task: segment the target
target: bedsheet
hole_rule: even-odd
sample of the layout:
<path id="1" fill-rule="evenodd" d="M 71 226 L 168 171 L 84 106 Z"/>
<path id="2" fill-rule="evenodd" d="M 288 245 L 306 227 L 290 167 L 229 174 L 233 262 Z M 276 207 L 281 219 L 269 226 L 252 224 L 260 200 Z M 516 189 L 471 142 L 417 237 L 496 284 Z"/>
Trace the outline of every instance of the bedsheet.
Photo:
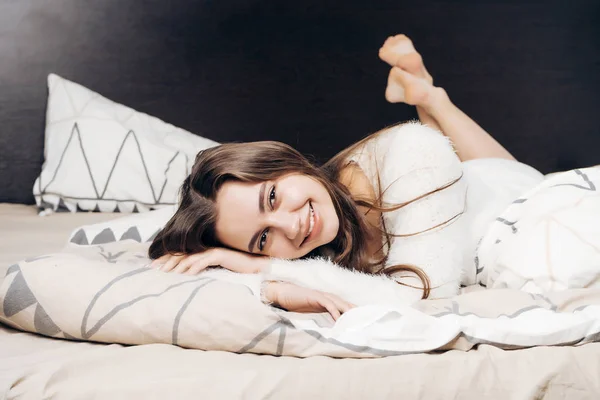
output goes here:
<path id="1" fill-rule="evenodd" d="M 450 351 L 438 354 L 417 354 L 376 359 L 339 359 L 326 357 L 294 358 L 183 349 L 175 346 L 160 344 L 135 346 L 105 345 L 49 339 L 0 326 L 0 385 L 0 399 L 36 399 L 48 398 L 71 399 L 163 399 L 167 398 L 188 399 L 305 399 L 309 398 L 388 399 L 406 398 L 411 399 L 597 399 L 600 395 L 600 344 L 594 343 L 578 347 L 539 347 L 508 352 L 485 344 L 470 352 Z"/>

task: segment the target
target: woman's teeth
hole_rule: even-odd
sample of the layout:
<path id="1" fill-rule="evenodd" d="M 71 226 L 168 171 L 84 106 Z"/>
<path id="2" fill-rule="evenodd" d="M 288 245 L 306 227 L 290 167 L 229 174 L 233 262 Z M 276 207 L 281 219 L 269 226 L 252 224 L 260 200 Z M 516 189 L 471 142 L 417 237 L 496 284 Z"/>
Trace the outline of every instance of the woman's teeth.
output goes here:
<path id="1" fill-rule="evenodd" d="M 310 216 L 309 223 L 309 227 L 308 232 L 306 236 L 307 237 L 310 235 L 314 227 L 314 211 L 311 204 L 309 204 Z"/>

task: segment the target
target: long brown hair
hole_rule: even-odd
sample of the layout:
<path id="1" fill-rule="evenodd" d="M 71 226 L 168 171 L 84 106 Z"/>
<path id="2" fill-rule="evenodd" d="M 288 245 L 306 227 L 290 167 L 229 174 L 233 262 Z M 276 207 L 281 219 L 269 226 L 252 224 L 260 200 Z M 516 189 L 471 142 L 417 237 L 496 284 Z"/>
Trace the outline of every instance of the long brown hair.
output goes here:
<path id="1" fill-rule="evenodd" d="M 411 265 L 397 265 L 385 267 L 387 254 L 374 261 L 367 248 L 369 241 L 373 239 L 373 230 L 359 210 L 359 206 L 382 212 L 392 211 L 419 199 L 389 207 L 382 205 L 381 198 L 386 189 L 379 188 L 380 192 L 374 202 L 363 199 L 355 199 L 339 179 L 340 172 L 345 168 L 352 153 L 369 140 L 387 130 L 387 128 L 368 137 L 339 153 L 321 167 L 316 166 L 300 153 L 286 144 L 270 141 L 247 143 L 229 143 L 201 151 L 197 154 L 193 168 L 181 187 L 179 209 L 155 238 L 149 249 L 150 258 L 155 259 L 167 254 L 192 254 L 223 245 L 217 240 L 215 227 L 217 215 L 215 199 L 219 190 L 225 182 L 232 180 L 248 183 L 259 183 L 275 179 L 290 173 L 300 173 L 311 177 L 323 185 L 331 197 L 339 222 L 338 234 L 332 242 L 314 251 L 306 256 L 332 254 L 332 261 L 343 267 L 368 273 L 392 275 L 401 272 L 414 274 L 421 280 L 423 292 L 423 298 L 427 298 L 431 289 L 429 279 L 422 269 Z M 388 245 L 394 234 L 387 232 L 384 225 L 381 231 Z M 438 188 L 420 198 L 442 189 Z"/>

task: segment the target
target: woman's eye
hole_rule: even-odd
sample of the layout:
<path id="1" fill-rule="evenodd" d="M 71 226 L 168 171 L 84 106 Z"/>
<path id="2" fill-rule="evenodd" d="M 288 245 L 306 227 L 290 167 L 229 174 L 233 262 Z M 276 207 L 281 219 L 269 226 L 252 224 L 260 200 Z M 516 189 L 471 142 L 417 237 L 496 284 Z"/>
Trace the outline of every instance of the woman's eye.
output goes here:
<path id="1" fill-rule="evenodd" d="M 266 230 L 261 234 L 261 238 L 260 236 L 258 247 L 260 251 L 263 251 L 264 247 L 266 244 L 268 234 L 268 230 Z"/>
<path id="2" fill-rule="evenodd" d="M 273 186 L 269 194 L 269 203 L 272 209 L 274 208 L 275 198 L 275 186 Z"/>

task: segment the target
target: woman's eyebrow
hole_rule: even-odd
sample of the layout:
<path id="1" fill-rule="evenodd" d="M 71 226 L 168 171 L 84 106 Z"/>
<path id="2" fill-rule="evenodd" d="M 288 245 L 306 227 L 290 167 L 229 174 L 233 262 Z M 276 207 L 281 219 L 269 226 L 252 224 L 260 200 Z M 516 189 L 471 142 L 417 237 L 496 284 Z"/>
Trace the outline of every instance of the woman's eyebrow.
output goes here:
<path id="1" fill-rule="evenodd" d="M 258 203 L 259 211 L 261 214 L 264 213 L 264 198 L 266 187 L 266 183 L 262 183 L 259 190 Z M 261 232 L 259 231 L 252 236 L 248 245 L 248 250 L 251 254 L 252 253 L 255 246 L 256 241 Z"/>
<path id="2" fill-rule="evenodd" d="M 266 183 L 262 183 L 259 191 L 258 204 L 259 210 L 261 214 L 264 213 L 264 196 L 266 187 Z"/>

